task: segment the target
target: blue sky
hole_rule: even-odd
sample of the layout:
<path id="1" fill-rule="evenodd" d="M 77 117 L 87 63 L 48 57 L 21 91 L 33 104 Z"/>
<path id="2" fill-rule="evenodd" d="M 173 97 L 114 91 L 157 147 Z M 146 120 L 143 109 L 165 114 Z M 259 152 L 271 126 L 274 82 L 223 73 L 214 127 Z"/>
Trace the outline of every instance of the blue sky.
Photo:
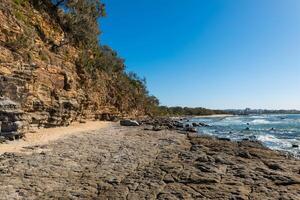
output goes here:
<path id="1" fill-rule="evenodd" d="M 158 97 L 163 105 L 173 106 L 177 105 L 194 107 L 199 106 L 224 109 L 229 108 L 293 108 L 300 109 L 300 0 L 155 0 L 105 0 L 108 16 L 101 21 L 102 34 L 100 38 L 100 43 L 109 45 L 118 52 L 121 57 L 125 58 L 127 69 L 147 78 L 148 86 L 150 93 Z"/>

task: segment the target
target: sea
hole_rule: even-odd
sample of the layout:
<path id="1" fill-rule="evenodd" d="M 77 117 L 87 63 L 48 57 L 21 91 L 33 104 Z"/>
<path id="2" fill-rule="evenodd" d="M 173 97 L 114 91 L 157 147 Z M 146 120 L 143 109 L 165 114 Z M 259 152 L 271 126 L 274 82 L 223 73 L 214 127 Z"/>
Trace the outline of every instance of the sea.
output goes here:
<path id="1" fill-rule="evenodd" d="M 260 141 L 263 145 L 270 148 L 270 149 L 283 151 L 293 155 L 296 157 L 300 158 L 300 114 L 280 114 L 276 115 L 253 115 L 231 116 L 221 116 L 193 118 L 189 119 L 189 123 L 196 122 L 201 122 L 206 124 L 210 126 L 204 127 L 198 127 L 198 133 L 203 134 L 210 135 L 218 137 L 227 138 L 237 141 L 245 139 L 254 140 Z"/>

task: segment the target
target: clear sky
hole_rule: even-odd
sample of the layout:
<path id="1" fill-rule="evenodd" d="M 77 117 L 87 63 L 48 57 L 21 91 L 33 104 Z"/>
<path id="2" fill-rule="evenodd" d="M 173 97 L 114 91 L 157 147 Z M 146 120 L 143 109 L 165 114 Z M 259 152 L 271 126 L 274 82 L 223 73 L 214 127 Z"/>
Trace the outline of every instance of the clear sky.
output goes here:
<path id="1" fill-rule="evenodd" d="M 148 86 L 150 93 L 158 97 L 163 105 L 173 106 L 177 105 L 194 107 L 199 106 L 211 108 L 243 108 L 247 107 L 256 108 L 291 108 L 300 109 L 300 0 L 161 0 L 105 0 L 108 16 L 101 23 L 102 34 L 100 39 L 102 44 L 106 44 L 119 52 L 120 56 L 126 59 L 127 69 L 147 78 Z"/>

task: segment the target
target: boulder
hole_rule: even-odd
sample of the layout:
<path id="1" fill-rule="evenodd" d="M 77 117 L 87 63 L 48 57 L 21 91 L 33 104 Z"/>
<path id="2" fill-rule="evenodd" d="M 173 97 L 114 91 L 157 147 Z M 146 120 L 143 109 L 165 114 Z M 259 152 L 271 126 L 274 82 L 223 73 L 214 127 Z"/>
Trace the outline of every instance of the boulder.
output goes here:
<path id="1" fill-rule="evenodd" d="M 283 168 L 280 164 L 276 163 L 266 163 L 265 161 L 265 165 L 268 166 L 269 169 L 276 170 L 285 170 Z"/>
<path id="2" fill-rule="evenodd" d="M 238 151 L 238 156 L 244 158 L 249 159 L 253 158 L 252 157 L 248 151 L 243 151 L 243 150 L 239 152 Z"/>
<path id="3" fill-rule="evenodd" d="M 174 124 L 175 127 L 179 128 L 183 128 L 184 126 L 185 125 L 181 122 L 175 121 Z"/>
<path id="4" fill-rule="evenodd" d="M 231 139 L 230 138 L 218 137 L 217 139 L 221 141 L 231 141 Z"/>
<path id="5" fill-rule="evenodd" d="M 139 126 L 140 125 L 137 121 L 133 120 L 121 120 L 120 123 L 121 126 Z"/>
<path id="6" fill-rule="evenodd" d="M 1 127 L 1 132 L 13 132 L 21 130 L 23 127 L 24 126 L 22 122 L 18 121 L 16 122 L 2 122 Z"/>
<path id="7" fill-rule="evenodd" d="M 209 125 L 202 122 L 199 122 L 199 126 L 208 127 L 209 127 Z"/>
<path id="8" fill-rule="evenodd" d="M 197 123 L 193 122 L 192 125 L 194 127 L 198 127 L 200 125 Z"/>

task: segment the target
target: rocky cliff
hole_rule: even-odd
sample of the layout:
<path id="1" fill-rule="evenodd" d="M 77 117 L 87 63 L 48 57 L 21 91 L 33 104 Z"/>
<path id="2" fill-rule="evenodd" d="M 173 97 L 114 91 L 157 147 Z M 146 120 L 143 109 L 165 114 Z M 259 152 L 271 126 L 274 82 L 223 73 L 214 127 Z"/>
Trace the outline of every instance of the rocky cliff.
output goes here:
<path id="1" fill-rule="evenodd" d="M 110 120 L 113 116 L 117 116 L 125 113 L 116 106 L 118 99 L 111 103 L 109 93 L 111 89 L 108 87 L 109 81 L 113 81 L 116 77 L 108 75 L 104 73 L 96 73 L 97 84 L 91 80 L 85 71 L 76 65 L 76 61 L 80 52 L 78 47 L 65 42 L 66 38 L 65 33 L 62 28 L 58 25 L 50 14 L 41 9 L 37 9 L 30 1 L 23 0 L 1 0 L 0 5 L 0 101 L 1 135 L 6 136 L 14 137 L 23 132 L 35 127 L 48 127 L 69 125 L 72 121 L 79 121 L 89 119 L 105 119 Z M 135 109 L 129 114 L 144 114 L 141 110 Z"/>

